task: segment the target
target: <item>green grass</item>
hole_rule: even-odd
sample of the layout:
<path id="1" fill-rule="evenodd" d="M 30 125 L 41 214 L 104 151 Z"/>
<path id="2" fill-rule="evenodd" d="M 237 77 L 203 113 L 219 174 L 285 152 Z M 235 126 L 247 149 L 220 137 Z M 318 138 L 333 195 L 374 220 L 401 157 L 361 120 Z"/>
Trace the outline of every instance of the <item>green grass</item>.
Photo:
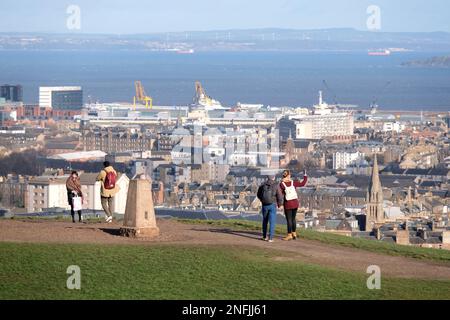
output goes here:
<path id="1" fill-rule="evenodd" d="M 320 232 L 303 229 L 299 229 L 298 233 L 301 238 L 317 241 L 332 245 L 336 245 L 360 249 L 373 252 L 395 256 L 401 256 L 418 259 L 444 262 L 450 264 L 450 250 L 434 249 L 400 245 L 378 241 L 350 237 L 329 233 Z M 200 220 L 178 219 L 180 222 L 192 224 L 200 224 L 218 227 L 228 228 L 253 231 L 261 231 L 261 227 L 260 223 L 256 222 L 240 220 Z M 285 226 L 276 226 L 276 234 L 283 235 L 286 233 Z"/>
<path id="2" fill-rule="evenodd" d="M 231 247 L 205 247 L 120 245 L 108 246 L 102 245 L 34 244 L 0 243 L 0 299 L 450 299 L 450 281 L 436 281 L 386 278 L 382 278 L 381 290 L 368 290 L 366 286 L 367 274 L 341 271 L 303 263 L 298 261 L 281 261 L 274 257 L 284 257 L 283 253 L 258 249 L 246 249 Z M 66 270 L 69 265 L 78 265 L 81 269 L 81 290 L 70 290 L 66 288 L 67 275 Z"/>

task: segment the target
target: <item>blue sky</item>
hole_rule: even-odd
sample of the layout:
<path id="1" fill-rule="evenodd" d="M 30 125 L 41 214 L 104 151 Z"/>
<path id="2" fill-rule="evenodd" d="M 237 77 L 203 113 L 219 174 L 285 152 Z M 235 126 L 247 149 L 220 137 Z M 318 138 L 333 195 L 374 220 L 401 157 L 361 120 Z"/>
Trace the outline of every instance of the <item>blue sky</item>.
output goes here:
<path id="1" fill-rule="evenodd" d="M 3 3 L 0 24 L 0 32 L 67 32 L 66 23 L 68 15 L 65 11 L 69 5 L 78 5 L 81 10 L 81 29 L 76 32 L 89 33 L 112 33 L 117 34 L 226 29 L 242 29 L 271 27 L 305 29 L 350 27 L 360 29 L 366 29 L 367 11 L 368 5 L 378 5 L 381 9 L 381 31 L 450 31 L 450 2 L 445 0 L 283 0 L 129 0 L 16 0 Z"/>

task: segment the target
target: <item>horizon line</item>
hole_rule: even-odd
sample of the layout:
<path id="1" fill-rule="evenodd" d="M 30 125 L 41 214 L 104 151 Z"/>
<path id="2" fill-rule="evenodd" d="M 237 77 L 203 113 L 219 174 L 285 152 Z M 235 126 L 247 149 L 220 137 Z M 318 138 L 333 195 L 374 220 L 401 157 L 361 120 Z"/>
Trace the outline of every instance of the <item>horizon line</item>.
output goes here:
<path id="1" fill-rule="evenodd" d="M 86 32 L 78 31 L 69 31 L 65 32 L 53 31 L 0 31 L 0 35 L 5 34 L 32 34 L 55 35 L 109 35 L 120 36 L 124 35 L 131 36 L 154 35 L 166 34 L 189 33 L 198 33 L 221 32 L 244 31 L 259 31 L 268 30 L 291 31 L 307 32 L 316 31 L 333 31 L 342 30 L 380 34 L 386 33 L 399 34 L 426 34 L 441 33 L 450 34 L 450 31 L 437 30 L 433 31 L 389 31 L 361 29 L 352 27 L 332 27 L 324 28 L 302 29 L 277 27 L 263 27 L 259 28 L 233 28 L 221 29 L 199 30 L 162 31 L 154 32 L 127 33 Z"/>

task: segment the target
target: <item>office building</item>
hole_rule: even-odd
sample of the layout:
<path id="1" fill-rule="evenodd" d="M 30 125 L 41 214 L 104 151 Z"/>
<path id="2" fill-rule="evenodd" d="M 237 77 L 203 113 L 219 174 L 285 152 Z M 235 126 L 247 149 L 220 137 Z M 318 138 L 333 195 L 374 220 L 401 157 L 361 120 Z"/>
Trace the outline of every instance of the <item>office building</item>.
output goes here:
<path id="1" fill-rule="evenodd" d="M 328 137 L 343 136 L 349 136 L 353 135 L 354 127 L 354 123 L 352 115 L 350 113 L 340 112 L 339 113 L 319 114 L 310 115 L 299 118 L 296 125 L 296 139 L 320 139 Z"/>
<path id="2" fill-rule="evenodd" d="M 42 108 L 48 108 L 68 110 L 78 110 L 82 109 L 83 105 L 83 93 L 81 87 L 39 87 L 39 106 Z"/>
<path id="3" fill-rule="evenodd" d="M 9 85 L 8 84 L 0 86 L 0 97 L 5 99 L 6 101 L 17 102 L 22 102 L 23 100 L 23 89 L 21 85 Z"/>

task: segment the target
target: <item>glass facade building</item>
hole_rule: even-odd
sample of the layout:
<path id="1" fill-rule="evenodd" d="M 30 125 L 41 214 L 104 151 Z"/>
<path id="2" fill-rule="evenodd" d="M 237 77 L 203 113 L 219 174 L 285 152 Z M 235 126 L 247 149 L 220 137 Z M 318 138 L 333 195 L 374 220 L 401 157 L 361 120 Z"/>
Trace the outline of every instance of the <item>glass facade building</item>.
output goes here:
<path id="1" fill-rule="evenodd" d="M 0 86 L 0 97 L 4 98 L 8 101 L 17 102 L 22 102 L 23 100 L 23 89 L 21 85 L 6 85 L 8 84 Z"/>
<path id="2" fill-rule="evenodd" d="M 54 109 L 73 110 L 77 110 L 82 109 L 83 105 L 83 97 L 82 90 L 76 90 L 72 91 L 52 91 L 52 108 Z"/>

